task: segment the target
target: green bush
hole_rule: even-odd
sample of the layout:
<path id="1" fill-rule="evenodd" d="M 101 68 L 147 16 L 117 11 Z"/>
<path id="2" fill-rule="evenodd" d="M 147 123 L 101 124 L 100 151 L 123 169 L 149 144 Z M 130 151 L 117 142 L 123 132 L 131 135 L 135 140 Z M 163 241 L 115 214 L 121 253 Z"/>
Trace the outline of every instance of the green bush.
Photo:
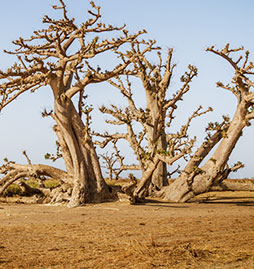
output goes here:
<path id="1" fill-rule="evenodd" d="M 5 197 L 20 196 L 24 193 L 23 192 L 21 188 L 18 184 L 13 183 L 4 190 L 3 195 Z"/>

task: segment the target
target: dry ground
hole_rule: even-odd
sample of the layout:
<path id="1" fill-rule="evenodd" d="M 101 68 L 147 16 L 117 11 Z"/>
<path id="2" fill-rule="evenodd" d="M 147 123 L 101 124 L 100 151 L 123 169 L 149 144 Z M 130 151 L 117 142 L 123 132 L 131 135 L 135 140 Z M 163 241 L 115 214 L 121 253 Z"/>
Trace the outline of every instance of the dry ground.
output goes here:
<path id="1" fill-rule="evenodd" d="M 64 207 L 26 204 L 0 203 L 0 268 L 133 268 L 137 269 L 158 268 L 254 268 L 254 192 L 225 192 L 221 193 L 208 193 L 201 198 L 197 198 L 192 203 L 182 204 L 165 203 L 152 201 L 144 205 L 131 206 L 126 202 L 119 202 L 90 205 L 84 207 L 71 209 Z"/>

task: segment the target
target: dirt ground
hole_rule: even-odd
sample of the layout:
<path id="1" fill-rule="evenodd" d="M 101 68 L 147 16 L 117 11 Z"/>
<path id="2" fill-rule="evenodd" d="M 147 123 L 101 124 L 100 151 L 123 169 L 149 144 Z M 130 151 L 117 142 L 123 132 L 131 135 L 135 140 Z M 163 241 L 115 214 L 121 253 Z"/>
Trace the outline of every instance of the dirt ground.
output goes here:
<path id="1" fill-rule="evenodd" d="M 71 209 L 61 206 L 54 206 L 27 204 L 0 203 L 0 268 L 132 268 L 139 269 L 157 268 L 254 268 L 254 192 L 222 192 L 206 194 L 187 204 L 179 204 L 151 201 L 143 205 L 130 205 L 126 202 L 116 202 L 92 205 Z"/>

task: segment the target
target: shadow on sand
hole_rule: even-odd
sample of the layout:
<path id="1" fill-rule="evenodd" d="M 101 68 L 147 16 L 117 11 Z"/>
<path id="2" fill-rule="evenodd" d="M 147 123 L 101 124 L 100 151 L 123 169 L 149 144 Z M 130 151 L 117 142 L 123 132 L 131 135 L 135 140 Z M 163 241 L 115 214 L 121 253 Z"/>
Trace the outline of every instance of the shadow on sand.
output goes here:
<path id="1" fill-rule="evenodd" d="M 244 197 L 226 196 L 221 196 L 219 197 L 212 197 L 202 198 L 198 199 L 198 198 L 194 201 L 192 201 L 198 203 L 215 204 L 230 204 L 240 206 L 254 206 L 254 197 L 250 197 L 242 196 Z"/>
<path id="2" fill-rule="evenodd" d="M 135 206 L 146 206 L 157 207 L 174 208 L 188 208 L 190 207 L 186 204 L 183 205 L 183 203 L 176 203 L 165 201 L 158 200 L 152 199 L 146 199 L 144 200 L 146 201 L 135 204 Z"/>

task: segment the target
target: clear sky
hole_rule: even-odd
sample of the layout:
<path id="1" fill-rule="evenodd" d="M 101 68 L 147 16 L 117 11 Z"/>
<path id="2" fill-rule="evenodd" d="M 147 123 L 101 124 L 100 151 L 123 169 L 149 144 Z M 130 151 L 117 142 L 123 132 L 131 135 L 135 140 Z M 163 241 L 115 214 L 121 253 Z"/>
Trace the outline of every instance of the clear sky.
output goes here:
<path id="1" fill-rule="evenodd" d="M 207 121 L 219 120 L 222 114 L 232 115 L 236 104 L 233 96 L 229 93 L 217 88 L 215 84 L 219 80 L 225 82 L 230 82 L 233 72 L 229 65 L 220 58 L 205 52 L 206 47 L 214 45 L 221 49 L 228 42 L 233 46 L 238 47 L 244 45 L 254 56 L 254 21 L 253 17 L 254 5 L 254 0 L 215 0 L 211 1 L 201 0 L 156 0 L 131 0 L 127 1 L 111 0 L 95 0 L 94 2 L 102 7 L 103 21 L 110 24 L 119 25 L 126 23 L 130 32 L 135 32 L 144 28 L 148 31 L 147 38 L 155 39 L 165 52 L 169 47 L 175 49 L 174 62 L 178 64 L 174 78 L 176 86 L 180 75 L 189 63 L 198 66 L 199 75 L 192 84 L 192 88 L 179 108 L 179 124 L 194 110 L 201 104 L 205 107 L 210 106 L 214 107 L 214 112 L 194 122 L 191 129 L 191 134 L 197 135 L 201 144 L 203 131 Z M 46 87 L 33 94 L 27 93 L 3 110 L 0 116 L 0 159 L 7 157 L 18 162 L 25 162 L 24 158 L 21 153 L 25 148 L 34 163 L 45 162 L 43 155 L 47 152 L 54 152 L 55 144 L 55 137 L 52 130 L 53 122 L 49 119 L 41 119 L 41 111 L 46 107 L 52 107 L 51 93 Z M 50 7 L 59 2 L 55 0 L 45 0 L 41 1 L 31 0 L 9 0 L 1 2 L 0 17 L 0 69 L 4 69 L 11 65 L 15 60 L 14 56 L 5 55 L 2 50 L 12 48 L 11 41 L 21 36 L 28 37 L 35 30 L 40 28 L 43 15 L 48 14 L 52 17 L 56 12 Z M 252 153 L 254 146 L 254 127 L 245 128 L 245 131 L 229 161 L 230 165 L 239 160 L 245 163 L 246 167 L 232 176 L 237 177 L 254 177 L 254 169 Z M 114 102 L 114 92 L 105 85 L 101 88 L 88 88 L 89 101 L 93 102 L 96 109 L 100 104 Z M 89 0 L 65 0 L 70 14 L 79 21 L 86 17 L 89 6 Z M 99 128 L 103 119 L 98 116 L 94 120 L 94 127 Z"/>

